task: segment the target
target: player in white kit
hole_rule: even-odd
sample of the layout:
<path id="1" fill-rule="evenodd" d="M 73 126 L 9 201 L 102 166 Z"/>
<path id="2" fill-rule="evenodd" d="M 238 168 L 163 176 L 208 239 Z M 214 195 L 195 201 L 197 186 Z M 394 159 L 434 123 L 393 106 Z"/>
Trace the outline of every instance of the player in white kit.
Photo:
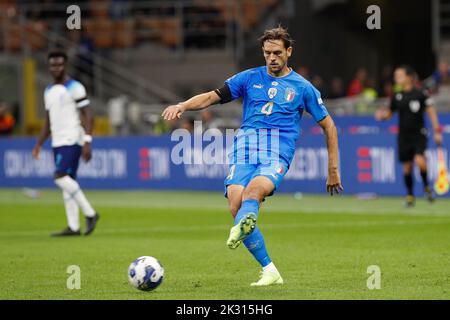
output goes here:
<path id="1" fill-rule="evenodd" d="M 86 226 L 85 235 L 92 234 L 100 215 L 93 208 L 85 196 L 76 179 L 80 156 L 87 162 L 91 159 L 92 155 L 91 149 L 93 118 L 85 88 L 81 83 L 69 77 L 66 72 L 67 55 L 61 51 L 53 51 L 48 54 L 49 69 L 54 82 L 45 89 L 44 98 L 46 113 L 45 123 L 32 152 L 34 158 L 38 160 L 41 147 L 51 134 L 55 165 L 54 182 L 62 190 L 68 225 L 63 231 L 52 234 L 52 236 L 73 236 L 80 235 L 79 207 L 81 208 L 86 218 Z"/>

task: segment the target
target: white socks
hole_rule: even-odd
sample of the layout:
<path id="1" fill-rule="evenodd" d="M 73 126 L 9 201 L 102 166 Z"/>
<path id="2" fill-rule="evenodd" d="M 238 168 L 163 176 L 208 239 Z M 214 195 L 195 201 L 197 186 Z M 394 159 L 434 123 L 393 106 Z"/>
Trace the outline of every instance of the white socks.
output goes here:
<path id="1" fill-rule="evenodd" d="M 71 230 L 73 231 L 77 231 L 80 229 L 79 214 L 79 209 L 78 205 L 74 199 L 74 198 L 70 196 L 70 194 L 65 191 L 63 191 L 63 195 L 66 213 L 68 225 Z"/>
<path id="2" fill-rule="evenodd" d="M 263 266 L 263 270 L 264 272 L 268 272 L 279 273 L 276 267 L 272 261 L 271 263 L 264 267 Z"/>
<path id="3" fill-rule="evenodd" d="M 95 211 L 90 204 L 86 198 L 79 185 L 76 181 L 69 176 L 65 176 L 54 180 L 55 184 L 59 187 L 65 192 L 72 198 L 74 199 L 83 212 L 86 217 L 92 217 L 95 215 Z"/>

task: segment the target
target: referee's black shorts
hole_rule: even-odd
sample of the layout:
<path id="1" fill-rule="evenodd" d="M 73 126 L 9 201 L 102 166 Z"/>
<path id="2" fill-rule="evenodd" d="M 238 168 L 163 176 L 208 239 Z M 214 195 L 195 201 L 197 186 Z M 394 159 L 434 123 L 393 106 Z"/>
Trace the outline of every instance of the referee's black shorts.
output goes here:
<path id="1" fill-rule="evenodd" d="M 413 160 L 415 155 L 424 155 L 427 147 L 427 137 L 426 133 L 420 133 L 418 134 L 410 134 L 412 135 L 400 134 L 398 137 L 398 148 L 399 158 L 400 162 L 408 162 Z"/>

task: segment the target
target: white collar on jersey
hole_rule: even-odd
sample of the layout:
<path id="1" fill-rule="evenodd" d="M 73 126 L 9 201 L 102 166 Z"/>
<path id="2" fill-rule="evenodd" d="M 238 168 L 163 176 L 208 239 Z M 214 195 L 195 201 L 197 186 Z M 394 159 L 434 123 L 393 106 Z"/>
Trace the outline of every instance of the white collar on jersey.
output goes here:
<path id="1" fill-rule="evenodd" d="M 267 65 L 266 68 L 266 74 L 271 77 L 275 79 L 281 79 L 286 77 L 290 75 L 291 75 L 291 74 L 293 70 L 290 66 L 289 69 L 290 70 L 288 74 L 284 75 L 285 76 L 276 77 L 270 74 L 267 70 Z"/>

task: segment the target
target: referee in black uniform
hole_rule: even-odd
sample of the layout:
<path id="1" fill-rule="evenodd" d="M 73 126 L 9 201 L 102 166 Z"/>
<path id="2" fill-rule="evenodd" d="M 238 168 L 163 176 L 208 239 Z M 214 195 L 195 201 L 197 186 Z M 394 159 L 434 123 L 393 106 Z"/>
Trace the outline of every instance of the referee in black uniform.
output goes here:
<path id="1" fill-rule="evenodd" d="M 425 151 L 427 147 L 427 138 L 428 134 L 425 124 L 424 113 L 427 113 L 431 121 L 434 133 L 434 140 L 437 145 L 441 145 L 442 141 L 442 136 L 437 114 L 433 104 L 432 100 L 425 91 L 416 88 L 415 83 L 416 73 L 411 67 L 404 65 L 397 68 L 394 73 L 394 81 L 402 90 L 393 95 L 389 109 L 381 109 L 376 112 L 375 116 L 377 120 L 386 120 L 391 118 L 394 112 L 398 112 L 399 116 L 398 151 L 400 161 L 403 165 L 404 180 L 407 191 L 406 206 L 410 207 L 414 206 L 415 200 L 413 190 L 413 179 L 412 175 L 413 161 L 419 167 L 421 176 L 424 186 L 424 190 L 428 201 L 432 202 L 434 199 L 433 194 L 428 182 L 427 175 L 427 165 L 425 155 Z"/>

